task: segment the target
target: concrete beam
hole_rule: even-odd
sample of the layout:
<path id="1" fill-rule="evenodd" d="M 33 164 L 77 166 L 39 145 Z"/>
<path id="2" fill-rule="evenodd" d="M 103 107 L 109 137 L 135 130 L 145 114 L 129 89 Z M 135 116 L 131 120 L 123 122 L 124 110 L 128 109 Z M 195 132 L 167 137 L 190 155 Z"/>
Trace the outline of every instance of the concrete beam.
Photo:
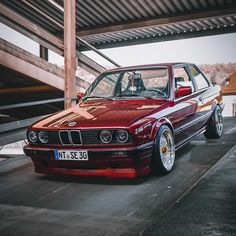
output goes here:
<path id="1" fill-rule="evenodd" d="M 48 48 L 44 47 L 45 46 L 40 45 L 40 50 L 39 48 L 40 52 L 39 55 L 40 53 L 40 58 L 44 59 L 44 60 L 48 61 Z"/>
<path id="2" fill-rule="evenodd" d="M 58 78 L 63 79 L 64 82 L 64 71 L 63 69 L 36 56 L 29 52 L 28 52 L 21 48 L 17 47 L 17 46 L 2 39 L 0 39 L 0 50 L 2 51 L 2 55 L 0 58 L 0 65 L 5 65 L 3 66 L 9 67 L 6 65 L 10 64 L 10 68 L 11 68 L 17 72 L 17 68 L 15 68 L 14 62 L 18 60 L 20 60 L 24 61 L 29 64 L 26 65 L 33 65 L 37 68 L 42 69 L 42 71 L 48 72 L 48 77 L 49 83 L 50 85 L 51 79 L 50 75 L 53 74 Z M 89 83 L 83 79 L 76 77 L 76 84 L 77 86 L 75 88 L 77 91 L 84 92 L 87 87 L 88 89 Z M 8 60 L 8 63 L 6 63 L 5 58 L 9 58 L 9 55 L 13 55 L 11 56 L 16 58 L 12 61 Z M 44 77 L 42 82 L 43 82 L 47 81 L 47 77 Z M 64 86 L 61 86 L 61 88 L 55 87 L 62 90 L 64 90 Z M 37 79 L 36 75 L 31 78 L 33 78 Z M 85 60 L 84 57 L 83 60 Z"/>
<path id="3" fill-rule="evenodd" d="M 23 17 L 5 6 L 1 3 L 0 4 L 0 21 L 10 27 L 28 37 L 36 42 L 37 42 L 45 47 L 50 49 L 55 52 L 61 55 L 62 55 L 63 51 L 63 44 L 62 40 L 55 36 L 51 34 L 39 26 L 28 20 Z"/>
<path id="4" fill-rule="evenodd" d="M 105 59 L 114 65 L 118 67 L 121 67 L 121 65 L 114 61 L 114 60 L 107 56 L 96 48 L 87 42 L 83 39 L 79 37 L 77 37 L 79 40 L 81 42 L 90 49 Z"/>
<path id="5" fill-rule="evenodd" d="M 2 50 L 0 50 L 0 64 L 6 67 L 16 71 L 30 77 L 52 86 L 61 90 L 64 90 L 64 79 L 61 77 L 51 73 L 39 67 L 28 62 L 21 58 L 19 58 L 9 53 Z"/>
<path id="6" fill-rule="evenodd" d="M 104 26 L 93 28 L 92 28 L 85 30 L 80 30 L 76 33 L 79 37 L 83 37 L 93 35 L 102 35 L 102 34 L 119 32 L 145 28 L 156 27 L 164 26 L 174 24 L 190 22 L 196 20 L 200 20 L 212 18 L 217 17 L 222 17 L 235 15 L 236 9 L 236 7 L 230 7 L 232 8 L 227 8 L 223 9 L 206 11 L 204 12 L 200 11 L 183 15 L 178 15 L 161 18 L 148 19 L 144 20 L 138 20 L 136 21 L 119 24 L 113 24 L 108 26 Z"/>
<path id="7" fill-rule="evenodd" d="M 60 38 L 55 36 L 43 29 L 39 26 L 28 20 L 23 17 L 0 3 L 0 22 L 21 33 L 32 40 L 49 49 L 60 55 L 64 55 L 64 47 L 63 42 Z M 79 66 L 83 68 L 85 70 L 94 75 L 96 75 L 104 71 L 106 69 L 99 65 L 91 59 L 84 55 L 81 55 L 78 62 Z M 78 52 L 78 50 L 77 49 L 77 54 L 82 54 Z M 93 66 L 94 64 L 95 68 L 93 70 Z"/>
<path id="8" fill-rule="evenodd" d="M 209 30 L 192 31 L 180 34 L 166 35 L 160 37 L 158 34 L 154 37 L 132 39 L 123 40 L 118 42 L 112 42 L 105 44 L 96 44 L 96 48 L 99 49 L 103 49 L 119 47 L 138 45 L 143 44 L 141 45 L 147 44 L 161 42 L 177 40 L 193 38 L 211 36 L 224 34 L 235 33 L 236 31 L 236 27 L 235 25 L 233 26 L 209 29 Z M 81 52 L 86 51 L 88 51 L 88 47 L 80 46 L 79 49 Z"/>
<path id="9" fill-rule="evenodd" d="M 106 70 L 107 69 L 103 67 L 85 55 L 81 53 L 78 52 L 77 54 L 78 64 L 81 68 L 96 76 L 98 76 L 98 75 Z"/>

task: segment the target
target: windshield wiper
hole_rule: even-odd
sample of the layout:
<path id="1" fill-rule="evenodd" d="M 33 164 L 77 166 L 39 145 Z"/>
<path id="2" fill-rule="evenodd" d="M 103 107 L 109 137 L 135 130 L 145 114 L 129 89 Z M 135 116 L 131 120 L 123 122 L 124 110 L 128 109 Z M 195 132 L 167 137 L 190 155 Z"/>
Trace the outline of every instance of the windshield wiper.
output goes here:
<path id="1" fill-rule="evenodd" d="M 149 99 L 155 99 L 152 97 L 146 96 L 142 96 L 141 94 L 141 96 L 137 94 L 129 94 L 125 95 L 122 95 L 116 96 L 120 98 L 125 97 L 137 97 Z"/>
<path id="2" fill-rule="evenodd" d="M 83 100 L 84 101 L 88 99 L 102 99 L 109 100 L 113 100 L 113 99 L 108 97 L 94 96 L 86 96 L 88 97 L 84 97 Z"/>

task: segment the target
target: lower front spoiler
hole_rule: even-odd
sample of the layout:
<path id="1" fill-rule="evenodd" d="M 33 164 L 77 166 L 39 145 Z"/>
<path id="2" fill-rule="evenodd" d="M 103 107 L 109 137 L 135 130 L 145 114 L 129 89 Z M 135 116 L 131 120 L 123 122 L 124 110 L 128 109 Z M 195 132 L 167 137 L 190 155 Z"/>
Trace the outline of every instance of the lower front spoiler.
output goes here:
<path id="1" fill-rule="evenodd" d="M 72 161 L 56 160 L 54 156 L 54 149 L 41 148 L 37 147 L 32 147 L 29 145 L 25 146 L 24 149 L 25 154 L 31 158 L 34 164 L 36 173 L 51 174 L 63 174 L 67 175 L 88 176 L 100 176 L 118 178 L 132 178 L 144 175 L 150 173 L 150 161 L 152 153 L 152 143 L 137 147 L 127 150 L 117 148 L 115 151 L 111 150 L 88 150 L 89 156 L 89 160 L 85 162 L 86 161 Z"/>
<path id="2" fill-rule="evenodd" d="M 48 167 L 44 167 L 40 166 L 40 167 L 35 166 L 35 172 L 37 173 L 50 174 L 63 174 L 67 175 L 84 176 L 98 176 L 102 177 L 119 178 L 133 178 L 144 175 L 150 173 L 150 169 L 151 168 L 147 167 L 140 169 L 129 168 L 121 169 L 109 169 L 111 168 L 105 169 L 90 170 L 78 169 L 68 169 L 64 168 Z"/>

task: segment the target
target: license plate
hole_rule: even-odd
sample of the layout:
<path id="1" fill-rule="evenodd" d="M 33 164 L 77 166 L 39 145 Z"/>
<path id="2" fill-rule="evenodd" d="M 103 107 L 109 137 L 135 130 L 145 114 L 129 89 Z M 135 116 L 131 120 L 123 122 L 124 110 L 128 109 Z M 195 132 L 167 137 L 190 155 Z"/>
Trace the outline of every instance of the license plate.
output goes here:
<path id="1" fill-rule="evenodd" d="M 54 150 L 55 159 L 58 160 L 66 160 L 83 161 L 87 161 L 88 159 L 88 152 L 86 151 L 69 150 Z"/>

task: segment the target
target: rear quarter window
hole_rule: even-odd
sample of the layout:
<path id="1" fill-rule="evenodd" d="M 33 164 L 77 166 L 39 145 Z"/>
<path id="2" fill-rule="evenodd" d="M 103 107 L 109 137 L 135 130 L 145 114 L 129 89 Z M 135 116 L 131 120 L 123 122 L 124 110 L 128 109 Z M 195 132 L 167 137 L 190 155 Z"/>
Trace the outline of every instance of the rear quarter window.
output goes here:
<path id="1" fill-rule="evenodd" d="M 198 90 L 199 90 L 209 87 L 209 83 L 202 73 L 193 66 L 191 66 L 189 67 L 191 72 L 192 76 L 193 77 L 196 84 Z"/>

